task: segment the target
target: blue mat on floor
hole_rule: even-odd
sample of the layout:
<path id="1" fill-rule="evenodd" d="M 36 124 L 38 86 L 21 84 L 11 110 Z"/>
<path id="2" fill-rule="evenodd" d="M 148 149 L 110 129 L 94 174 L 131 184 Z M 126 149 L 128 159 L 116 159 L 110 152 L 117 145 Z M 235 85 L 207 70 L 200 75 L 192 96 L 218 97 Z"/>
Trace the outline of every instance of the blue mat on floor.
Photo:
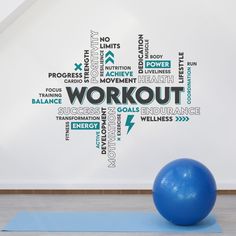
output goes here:
<path id="1" fill-rule="evenodd" d="M 188 227 L 174 225 L 168 222 L 157 213 L 153 212 L 20 212 L 4 227 L 3 231 L 14 231 L 19 232 L 24 231 L 39 232 L 191 232 L 214 233 L 221 232 L 221 229 L 216 220 L 212 215 L 209 216 L 200 223 L 194 226 L 186 226 Z"/>

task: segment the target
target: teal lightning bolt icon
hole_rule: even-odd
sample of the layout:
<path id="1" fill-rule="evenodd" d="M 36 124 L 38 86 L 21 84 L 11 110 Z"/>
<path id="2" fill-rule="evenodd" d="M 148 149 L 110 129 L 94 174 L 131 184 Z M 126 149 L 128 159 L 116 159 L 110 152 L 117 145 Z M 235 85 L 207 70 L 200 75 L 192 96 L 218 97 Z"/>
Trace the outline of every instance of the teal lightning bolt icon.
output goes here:
<path id="1" fill-rule="evenodd" d="M 128 134 L 134 125 L 136 123 L 132 122 L 132 120 L 134 116 L 135 115 L 128 115 L 126 121 L 125 126 L 129 127 L 128 128 L 127 133 Z"/>

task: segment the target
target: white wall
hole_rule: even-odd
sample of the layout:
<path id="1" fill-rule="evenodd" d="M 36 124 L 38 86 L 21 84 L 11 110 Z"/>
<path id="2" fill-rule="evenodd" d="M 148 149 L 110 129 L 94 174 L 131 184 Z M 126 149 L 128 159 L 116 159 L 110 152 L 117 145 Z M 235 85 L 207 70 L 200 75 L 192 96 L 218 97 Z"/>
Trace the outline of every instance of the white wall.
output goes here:
<path id="1" fill-rule="evenodd" d="M 0 3 L 1 8 L 0 9 L 0 21 L 4 20 L 7 17 L 19 7 L 24 1 L 25 0 L 13 0 L 7 1 L 1 0 Z"/>
<path id="2" fill-rule="evenodd" d="M 7 0 L 9 1 L 4 0 L 0 0 L 0 32 L 4 30 L 10 24 L 18 17 L 30 6 L 36 1 L 34 0 Z"/>
<path id="3" fill-rule="evenodd" d="M 168 161 L 181 157 L 190 157 L 201 161 L 213 171 L 219 189 L 229 189 L 236 188 L 235 133 L 235 77 L 234 73 L 236 52 L 235 1 L 205 0 L 194 1 L 184 0 L 176 1 L 142 0 L 103 0 L 99 1 L 93 0 L 84 1 L 72 0 L 38 0 L 25 13 L 0 34 L 0 105 L 1 109 L 0 126 L 0 188 L 102 188 L 143 189 L 150 188 L 157 172 Z M 63 82 L 47 79 L 47 73 L 53 71 L 72 72 L 74 62 L 83 60 L 83 50 L 89 47 L 89 32 L 91 28 L 111 37 L 115 41 L 121 42 L 123 51 L 116 53 L 116 60 L 123 64 L 136 65 L 136 48 L 137 34 L 142 33 L 149 38 L 153 51 L 160 51 L 171 58 L 180 51 L 184 51 L 188 60 L 198 61 L 198 66 L 193 71 L 192 83 L 193 97 L 193 106 L 201 107 L 201 115 L 192 117 L 189 122 L 143 123 L 136 117 L 134 127 L 128 135 L 124 135 L 121 142 L 117 144 L 117 168 L 107 168 L 107 160 L 99 155 L 99 151 L 95 147 L 95 137 L 93 132 L 71 132 L 71 139 L 68 143 L 64 139 L 64 122 L 55 121 L 57 105 L 31 105 L 31 99 L 47 87 L 66 87 Z M 70 106 L 64 89 L 64 104 Z M 126 127 L 123 122 L 124 133 Z"/>

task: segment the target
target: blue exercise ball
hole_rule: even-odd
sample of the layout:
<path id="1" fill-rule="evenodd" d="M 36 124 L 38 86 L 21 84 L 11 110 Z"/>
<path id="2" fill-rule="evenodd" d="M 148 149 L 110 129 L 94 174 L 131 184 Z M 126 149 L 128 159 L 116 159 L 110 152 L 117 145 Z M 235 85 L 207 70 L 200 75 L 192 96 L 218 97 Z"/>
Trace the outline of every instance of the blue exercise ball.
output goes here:
<path id="1" fill-rule="evenodd" d="M 208 168 L 201 163 L 195 160 L 183 158 L 175 160 L 169 163 L 161 169 L 155 180 L 153 188 L 153 198 L 155 206 L 161 215 L 169 221 L 177 225 L 182 225 L 184 226 L 196 224 L 206 217 L 212 209 L 216 200 L 216 183 L 214 178 Z"/>

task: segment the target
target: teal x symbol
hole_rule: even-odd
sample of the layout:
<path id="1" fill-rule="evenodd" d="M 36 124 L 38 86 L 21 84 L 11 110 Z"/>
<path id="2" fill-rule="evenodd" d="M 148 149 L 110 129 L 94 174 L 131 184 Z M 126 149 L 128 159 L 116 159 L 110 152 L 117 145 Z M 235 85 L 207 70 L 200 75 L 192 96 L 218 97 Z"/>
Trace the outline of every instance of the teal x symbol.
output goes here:
<path id="1" fill-rule="evenodd" d="M 82 63 L 76 64 L 78 63 L 73 64 L 75 65 L 75 71 L 79 70 L 82 71 L 82 67 L 81 69 L 82 66 Z"/>

